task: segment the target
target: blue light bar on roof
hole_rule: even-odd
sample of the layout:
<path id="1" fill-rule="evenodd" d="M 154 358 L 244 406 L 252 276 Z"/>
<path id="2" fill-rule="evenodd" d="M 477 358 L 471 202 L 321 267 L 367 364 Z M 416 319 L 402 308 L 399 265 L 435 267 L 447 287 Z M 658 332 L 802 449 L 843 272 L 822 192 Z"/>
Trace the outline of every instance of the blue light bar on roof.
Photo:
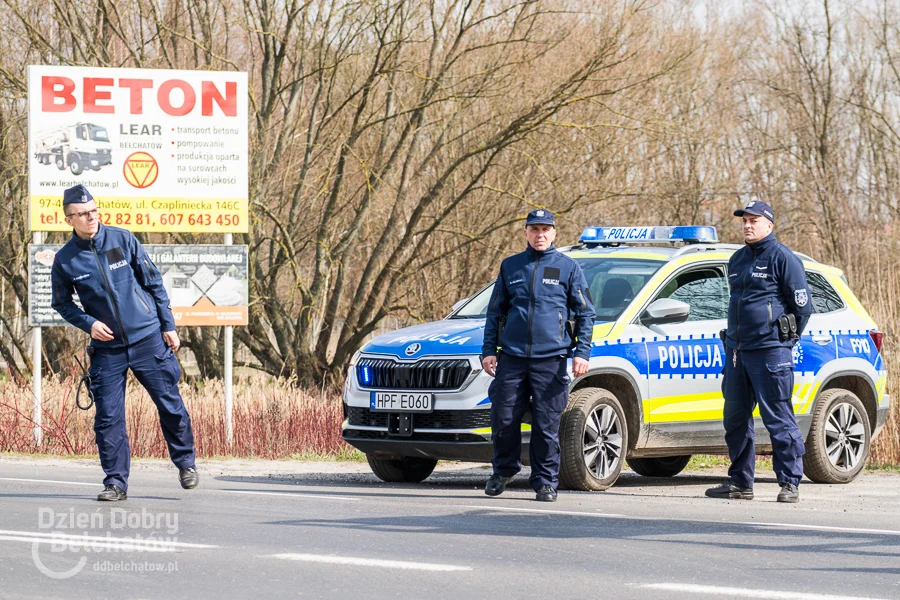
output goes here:
<path id="1" fill-rule="evenodd" d="M 672 243 L 676 242 L 693 243 L 716 243 L 718 239 L 715 227 L 709 226 L 650 226 L 646 227 L 596 227 L 586 228 L 579 241 L 587 245 L 603 245 L 645 243 Z"/>

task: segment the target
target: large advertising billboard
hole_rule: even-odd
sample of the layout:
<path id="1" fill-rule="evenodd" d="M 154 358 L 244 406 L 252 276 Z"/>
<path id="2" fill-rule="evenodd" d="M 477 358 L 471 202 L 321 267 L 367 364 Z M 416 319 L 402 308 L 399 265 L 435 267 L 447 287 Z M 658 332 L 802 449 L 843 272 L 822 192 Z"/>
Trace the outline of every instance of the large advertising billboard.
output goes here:
<path id="1" fill-rule="evenodd" d="M 247 325 L 248 318 L 248 247 L 243 245 L 164 245 L 146 244 L 144 248 L 162 275 L 170 301 L 177 326 L 198 326 Z M 29 244 L 29 326 L 38 327 L 67 325 L 61 316 L 51 307 L 52 295 L 50 273 L 55 254 L 63 245 L 53 244 Z"/>
<path id="2" fill-rule="evenodd" d="M 34 231 L 68 231 L 61 208 L 63 190 L 79 183 L 87 186 L 100 208 L 102 222 L 134 231 L 243 233 L 248 231 L 248 152 L 247 73 L 54 66 L 29 66 L 28 73 L 29 146 L 28 151 L 29 192 L 29 228 Z"/>

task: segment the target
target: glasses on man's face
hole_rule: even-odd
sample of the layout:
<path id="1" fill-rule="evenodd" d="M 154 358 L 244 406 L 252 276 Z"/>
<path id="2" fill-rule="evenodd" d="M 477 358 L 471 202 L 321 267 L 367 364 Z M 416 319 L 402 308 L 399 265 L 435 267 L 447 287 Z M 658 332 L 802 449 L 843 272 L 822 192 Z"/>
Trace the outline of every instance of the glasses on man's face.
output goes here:
<path id="1" fill-rule="evenodd" d="M 86 219 L 90 216 L 93 217 L 97 217 L 98 213 L 99 213 L 99 209 L 95 208 L 91 210 L 67 214 L 67 218 L 73 218 Z"/>

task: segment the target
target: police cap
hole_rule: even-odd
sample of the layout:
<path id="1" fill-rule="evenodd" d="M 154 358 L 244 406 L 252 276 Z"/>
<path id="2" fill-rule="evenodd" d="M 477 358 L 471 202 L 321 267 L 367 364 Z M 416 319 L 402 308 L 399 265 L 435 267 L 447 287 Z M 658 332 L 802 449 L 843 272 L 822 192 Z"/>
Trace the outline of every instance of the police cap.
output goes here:
<path id="1" fill-rule="evenodd" d="M 64 191 L 63 206 L 70 204 L 82 204 L 93 200 L 93 196 L 91 194 L 82 184 L 78 184 L 69 188 Z"/>
<path id="2" fill-rule="evenodd" d="M 535 209 L 527 214 L 525 226 L 531 225 L 542 224 L 551 225 L 555 227 L 555 222 L 553 214 L 549 211 L 545 209 Z"/>
<path id="3" fill-rule="evenodd" d="M 758 216 L 762 216 L 774 223 L 774 213 L 771 207 L 768 203 L 761 201 L 751 201 L 742 209 L 734 210 L 734 216 L 741 217 L 745 214 L 749 214 Z"/>

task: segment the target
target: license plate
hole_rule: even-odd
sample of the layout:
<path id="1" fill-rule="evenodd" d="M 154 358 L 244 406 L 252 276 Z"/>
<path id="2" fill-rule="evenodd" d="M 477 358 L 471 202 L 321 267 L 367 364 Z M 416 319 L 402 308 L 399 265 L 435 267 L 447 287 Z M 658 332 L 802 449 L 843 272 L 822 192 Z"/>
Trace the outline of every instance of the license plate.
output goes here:
<path id="1" fill-rule="evenodd" d="M 429 393 L 387 392 L 370 392 L 370 409 L 374 411 L 409 412 L 433 412 L 433 395 Z"/>

